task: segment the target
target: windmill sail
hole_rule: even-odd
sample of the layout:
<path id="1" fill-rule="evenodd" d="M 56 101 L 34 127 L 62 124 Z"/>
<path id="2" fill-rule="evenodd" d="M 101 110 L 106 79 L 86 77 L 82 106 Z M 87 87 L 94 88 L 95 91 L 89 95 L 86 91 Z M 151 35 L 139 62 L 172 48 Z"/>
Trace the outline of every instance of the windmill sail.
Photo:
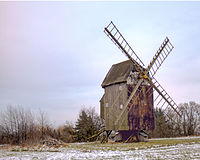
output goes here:
<path id="1" fill-rule="evenodd" d="M 159 94 L 156 98 L 155 101 L 160 97 L 160 99 L 158 103 L 156 104 L 159 105 L 163 99 L 164 100 L 166 100 L 162 103 L 161 108 L 165 108 L 165 111 L 169 106 L 180 116 L 181 116 L 177 110 L 178 107 L 174 100 L 170 97 L 170 96 L 159 83 L 154 77 L 152 80 L 153 81 L 148 81 L 148 82 Z M 167 106 L 164 107 L 165 103 L 167 103 Z"/>
<path id="2" fill-rule="evenodd" d="M 149 72 L 151 77 L 153 77 L 164 61 L 173 49 L 174 48 L 172 44 L 170 42 L 167 36 L 166 38 L 163 43 L 162 43 L 160 47 L 156 53 L 152 60 L 148 66 L 145 72 L 146 72 L 145 74 Z"/>
<path id="3" fill-rule="evenodd" d="M 137 97 L 136 93 L 138 89 L 144 80 L 146 80 L 151 86 L 149 89 L 153 88 L 160 95 L 156 98 L 160 98 L 158 103 L 159 105 L 162 101 L 162 108 L 165 104 L 166 105 L 165 109 L 169 108 L 170 107 L 180 116 L 182 116 L 178 113 L 177 109 L 177 105 L 169 95 L 158 82 L 154 77 L 155 74 L 162 64 L 166 58 L 170 53 L 174 47 L 173 46 L 170 42 L 168 38 L 166 38 L 159 49 L 146 69 L 144 69 L 144 64 L 133 50 L 119 31 L 112 21 L 111 22 L 107 27 L 106 27 L 104 31 L 106 34 L 121 51 L 131 60 L 137 70 L 140 74 L 140 76 L 136 83 L 136 84 L 126 103 L 125 104 L 123 109 L 115 122 L 115 125 L 121 125 L 124 120 L 130 109 L 128 106 L 135 95 L 135 97 Z"/>
<path id="4" fill-rule="evenodd" d="M 141 72 L 142 68 L 140 67 L 144 67 L 144 64 L 134 51 L 130 46 L 128 43 L 119 31 L 112 21 L 111 21 L 109 25 L 106 27 L 104 31 L 106 34 L 120 50 L 133 62 L 136 67 L 136 69 L 139 71 L 137 72 Z"/>

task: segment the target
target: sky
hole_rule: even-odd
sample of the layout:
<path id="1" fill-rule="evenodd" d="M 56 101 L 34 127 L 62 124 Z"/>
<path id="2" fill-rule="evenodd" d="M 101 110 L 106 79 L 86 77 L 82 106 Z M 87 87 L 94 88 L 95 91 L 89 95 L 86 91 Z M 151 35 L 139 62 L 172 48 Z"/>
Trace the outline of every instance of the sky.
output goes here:
<path id="1" fill-rule="evenodd" d="M 0 109 L 4 109 L 7 105 L 20 106 L 34 110 L 42 110 L 46 112 L 52 124 L 57 125 L 61 125 L 68 121 L 75 122 L 82 107 L 95 107 L 96 112 L 99 113 L 99 101 L 104 93 L 101 84 L 111 66 L 127 59 L 102 31 L 112 20 L 137 54 L 145 64 L 146 67 L 167 35 L 175 47 L 156 74 L 155 77 L 162 85 L 175 101 L 178 104 L 185 102 L 194 101 L 200 104 L 200 53 L 200 2 L 119 2 L 77 2 L 0 2 Z"/>

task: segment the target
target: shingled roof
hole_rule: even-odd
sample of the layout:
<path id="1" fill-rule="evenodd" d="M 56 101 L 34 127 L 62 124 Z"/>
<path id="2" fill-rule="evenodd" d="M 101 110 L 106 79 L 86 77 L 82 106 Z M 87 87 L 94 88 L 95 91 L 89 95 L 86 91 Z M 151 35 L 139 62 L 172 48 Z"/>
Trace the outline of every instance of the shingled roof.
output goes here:
<path id="1" fill-rule="evenodd" d="M 126 60 L 128 61 L 124 61 L 117 64 L 112 65 L 111 69 L 110 69 L 105 78 L 101 86 L 104 88 L 111 85 L 121 83 L 126 82 L 131 70 L 133 71 L 137 71 L 136 70 L 133 64 L 130 60 Z"/>

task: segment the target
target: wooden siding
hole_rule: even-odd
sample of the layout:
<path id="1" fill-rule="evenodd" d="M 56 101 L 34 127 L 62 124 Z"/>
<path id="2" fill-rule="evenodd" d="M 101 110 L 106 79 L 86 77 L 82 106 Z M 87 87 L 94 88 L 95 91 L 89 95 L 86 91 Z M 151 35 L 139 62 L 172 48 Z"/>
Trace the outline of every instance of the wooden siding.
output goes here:
<path id="1" fill-rule="evenodd" d="M 105 119 L 104 114 L 104 107 L 105 109 L 104 100 L 104 95 L 106 94 L 104 94 L 100 101 L 100 118 Z"/>
<path id="2" fill-rule="evenodd" d="M 109 86 L 105 88 L 104 103 L 104 112 L 105 122 L 106 130 L 117 130 L 119 129 L 115 127 L 115 122 L 117 119 L 122 109 L 120 109 L 120 105 L 123 105 L 123 108 L 127 98 L 127 94 L 126 83 L 119 83 L 121 84 L 117 84 Z"/>
<path id="3" fill-rule="evenodd" d="M 153 100 L 153 89 L 146 85 L 144 86 L 140 86 L 138 91 L 136 93 L 137 97 L 132 97 L 136 99 L 135 103 L 134 104 L 132 100 L 130 104 L 129 102 L 128 108 L 130 109 L 128 115 L 128 124 L 129 130 L 139 130 L 143 129 L 148 130 L 153 130 L 154 128 L 154 119 Z M 131 85 L 127 85 L 128 91 L 132 91 L 133 90 L 133 86 Z M 148 89 L 150 89 L 149 91 L 147 92 Z M 128 97 L 130 94 L 129 92 Z"/>
<path id="4" fill-rule="evenodd" d="M 121 125 L 115 125 L 115 123 L 122 110 L 121 108 L 120 110 L 120 105 L 124 105 L 130 95 L 130 93 L 135 85 L 129 85 L 125 83 L 119 83 L 121 84 L 110 85 L 112 86 L 105 87 L 105 93 L 103 97 L 102 98 L 101 107 L 104 106 L 101 109 L 101 117 L 104 117 L 106 130 L 133 130 L 148 129 L 153 130 L 154 128 L 154 123 L 153 102 L 153 89 L 151 89 L 147 94 L 146 92 L 149 88 L 149 86 L 141 86 L 138 88 L 142 91 L 137 91 L 136 95 L 139 94 L 136 101 L 131 101 L 127 107 L 131 109 L 129 111 L 123 120 Z"/>

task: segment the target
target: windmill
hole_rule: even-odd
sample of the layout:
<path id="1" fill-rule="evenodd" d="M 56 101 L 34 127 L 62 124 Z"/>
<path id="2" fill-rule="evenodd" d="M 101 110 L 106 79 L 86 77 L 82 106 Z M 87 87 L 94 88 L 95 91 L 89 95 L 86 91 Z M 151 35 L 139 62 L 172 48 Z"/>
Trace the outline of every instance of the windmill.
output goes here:
<path id="1" fill-rule="evenodd" d="M 104 32 L 122 52 L 128 57 L 128 61 L 113 65 L 103 81 L 102 86 L 105 90 L 105 93 L 100 101 L 101 106 L 101 116 L 105 121 L 105 128 L 108 137 L 112 130 L 120 131 L 123 140 L 128 140 L 132 136 L 137 136 L 139 133 L 142 134 L 144 130 L 148 129 L 153 130 L 154 128 L 154 111 L 153 109 L 154 105 L 163 109 L 169 121 L 174 121 L 170 116 L 170 112 L 174 112 L 177 116 L 181 116 L 177 109 L 177 105 L 174 101 L 155 78 L 154 76 L 157 71 L 161 65 L 174 48 L 167 36 L 165 39 L 151 61 L 146 68 L 144 64 L 131 47 L 119 31 L 112 21 L 111 21 L 109 25 L 105 28 Z"/>

